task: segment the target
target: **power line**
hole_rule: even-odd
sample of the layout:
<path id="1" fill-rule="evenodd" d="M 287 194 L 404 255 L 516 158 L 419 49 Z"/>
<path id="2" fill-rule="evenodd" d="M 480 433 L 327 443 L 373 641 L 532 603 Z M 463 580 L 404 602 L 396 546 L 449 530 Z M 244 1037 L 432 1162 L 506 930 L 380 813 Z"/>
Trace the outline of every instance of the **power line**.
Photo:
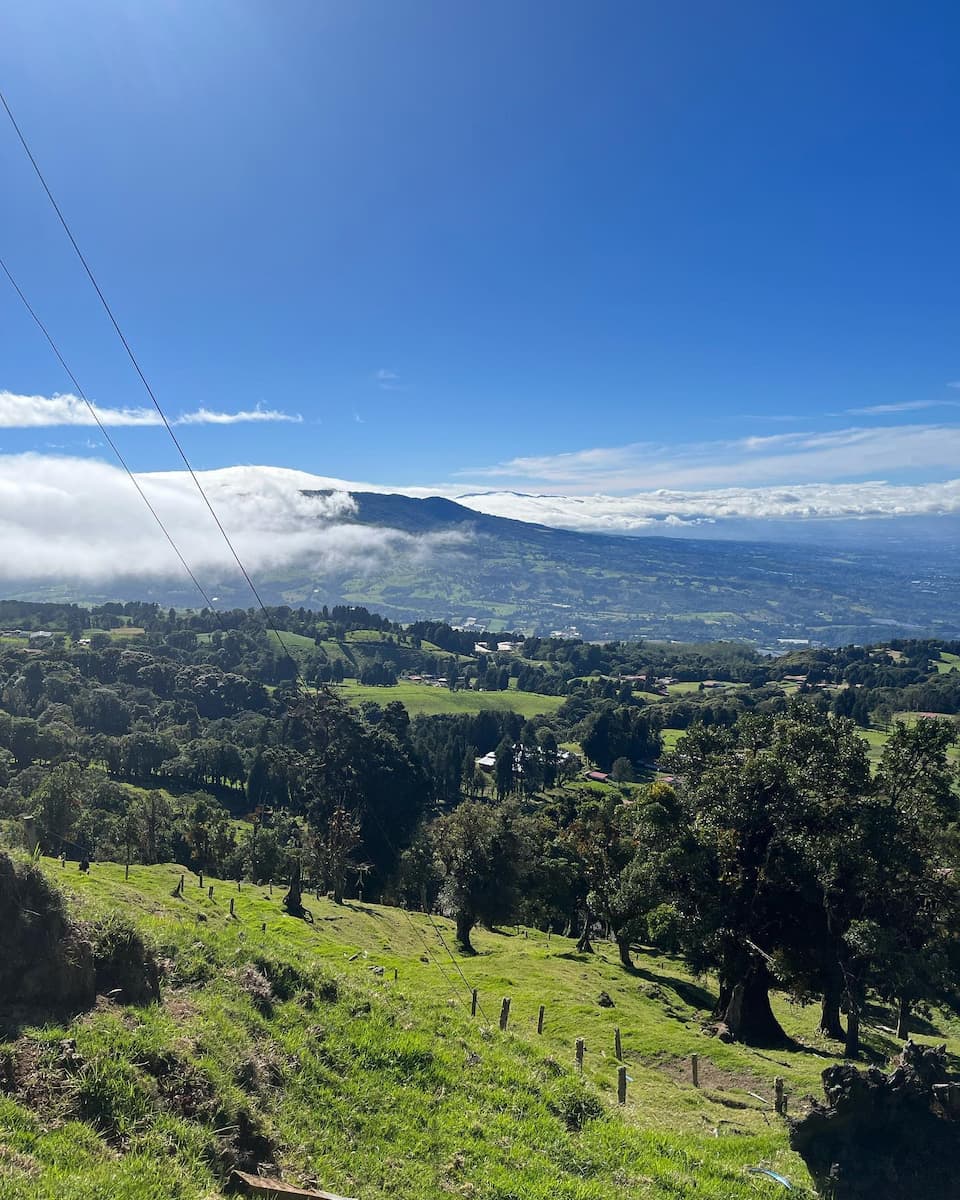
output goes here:
<path id="1" fill-rule="evenodd" d="M 129 466 L 119 448 L 102 421 L 95 407 L 88 398 L 46 326 L 30 303 L 2 257 L 0 257 L 0 267 L 32 319 L 48 343 L 72 384 L 76 395 L 83 401 L 100 431 L 112 450 L 184 569 L 208 607 L 218 616 L 212 600 L 185 559 L 164 522 L 156 510 Z"/>
<path id="2" fill-rule="evenodd" d="M 447 944 L 439 927 L 434 920 L 432 914 L 427 911 L 426 915 L 438 939 L 450 958 L 456 970 L 472 998 L 474 990 L 455 957 Z M 379 815 L 374 808 L 370 807 L 367 811 L 372 815 L 387 846 L 392 850 L 398 861 L 400 856 L 397 848 L 390 837 Z M 406 909 L 400 906 L 400 908 L 423 941 L 422 934 L 413 921 Z M 484 1020 L 489 1021 L 478 999 L 477 1006 Z M 446 979 L 446 973 L 440 968 Z"/>
<path id="3" fill-rule="evenodd" d="M 47 182 L 45 177 L 2 91 L 0 101 L 44 191 L 127 355 L 142 383 L 178 453 L 242 575 L 265 617 L 267 624 L 287 658 L 293 663 L 297 685 L 309 694 L 295 658 L 290 653 L 280 633 L 271 622 L 266 606 L 260 594 L 211 502 L 171 425 Z M 90 402 L 79 386 L 45 327 L 39 319 L 4 264 L 4 271 L 33 318 L 45 336 L 95 420 L 189 575 L 212 610 L 212 604 L 117 448 Z M 473 989 L 429 913 L 428 915 L 434 930 L 464 983 L 472 995 Z M 381 823 L 381 832 L 396 854 L 396 850 Z M 437 965 L 446 980 L 450 981 L 438 960 Z"/>
<path id="4" fill-rule="evenodd" d="M 279 632 L 273 625 L 260 594 L 204 489 L 152 388 L 96 278 L 46 180 L 44 175 L 2 91 L 0 91 L 0 101 L 52 207 L 130 360 L 203 501 L 233 557 L 240 572 L 255 598 L 267 622 L 268 628 L 274 635 L 287 658 L 292 658 Z"/>

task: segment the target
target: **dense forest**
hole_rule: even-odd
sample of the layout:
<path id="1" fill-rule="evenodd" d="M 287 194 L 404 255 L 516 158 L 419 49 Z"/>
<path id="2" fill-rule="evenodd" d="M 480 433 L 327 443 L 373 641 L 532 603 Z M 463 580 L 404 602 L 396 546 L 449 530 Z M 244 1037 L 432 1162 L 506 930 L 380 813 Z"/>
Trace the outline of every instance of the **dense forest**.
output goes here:
<path id="1" fill-rule="evenodd" d="M 306 888 L 444 912 L 455 919 L 460 946 L 469 952 L 473 927 L 514 921 L 578 934 L 584 952 L 601 933 L 614 939 L 626 968 L 635 944 L 656 944 L 719 978 L 718 1036 L 768 1043 L 782 1036 L 767 999 L 773 987 L 822 1007 L 822 1030 L 857 1054 L 861 1013 L 869 993 L 897 1000 L 904 1031 L 920 1005 L 953 1001 L 960 963 L 956 751 L 960 680 L 956 645 L 922 641 L 829 650 L 805 648 L 771 659 L 738 644 L 590 643 L 459 631 L 434 623 L 402 627 L 359 608 L 182 613 L 137 603 L 86 608 L 4 602 L 0 606 L 0 818 L 7 843 L 71 861 L 177 862 L 194 871 L 284 885 L 293 912 Z M 564 698 L 547 713 L 526 718 L 507 708 L 413 716 L 392 693 L 395 681 L 414 677 L 455 697 L 457 692 L 530 692 Z M 345 678 L 374 685 L 376 698 L 347 704 L 336 685 Z"/>

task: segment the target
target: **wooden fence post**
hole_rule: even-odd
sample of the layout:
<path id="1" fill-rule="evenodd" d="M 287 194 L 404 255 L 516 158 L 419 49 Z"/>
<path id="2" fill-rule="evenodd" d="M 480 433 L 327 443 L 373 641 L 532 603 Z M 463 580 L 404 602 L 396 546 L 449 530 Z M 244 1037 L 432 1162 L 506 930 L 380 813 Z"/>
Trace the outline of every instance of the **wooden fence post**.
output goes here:
<path id="1" fill-rule="evenodd" d="M 575 1053 L 578 1072 L 582 1075 L 583 1071 L 583 1063 L 585 1047 L 585 1042 L 583 1038 L 577 1038 L 575 1045 Z"/>
<path id="2" fill-rule="evenodd" d="M 471 1006 L 471 1016 L 474 1017 L 476 1016 L 478 1000 L 478 992 L 476 988 L 472 989 Z"/>
<path id="3" fill-rule="evenodd" d="M 202 870 L 198 873 L 199 877 L 199 887 L 201 888 L 204 886 L 203 881 L 203 874 Z"/>
<path id="4" fill-rule="evenodd" d="M 233 897 L 231 897 L 229 909 L 231 918 L 235 916 L 235 902 Z"/>
<path id="5" fill-rule="evenodd" d="M 499 1029 L 504 1032 L 507 1028 L 511 1001 L 509 997 L 503 997 L 499 1022 Z"/>
<path id="6" fill-rule="evenodd" d="M 209 884 L 208 891 L 208 897 L 213 900 L 214 892 L 214 886 Z"/>
<path id="7" fill-rule="evenodd" d="M 618 1104 L 622 1106 L 626 1104 L 627 1086 L 627 1070 L 625 1066 L 618 1067 Z"/>
<path id="8" fill-rule="evenodd" d="M 181 873 L 179 882 L 178 887 L 178 893 L 182 896 L 184 892 L 185 884 L 185 874 Z"/>
<path id="9" fill-rule="evenodd" d="M 542 1036 L 545 1012 L 545 1007 L 542 1003 L 539 1007 L 537 1027 L 537 1034 Z"/>
<path id="10" fill-rule="evenodd" d="M 699 1087 L 699 1062 L 697 1054 L 691 1054 L 691 1062 L 692 1082 L 694 1087 Z"/>
<path id="11" fill-rule="evenodd" d="M 775 1077 L 775 1112 L 781 1116 L 786 1116 L 787 1104 L 784 1087 L 786 1083 L 782 1077 Z"/>
<path id="12" fill-rule="evenodd" d="M 619 1027 L 615 1027 L 614 1035 L 615 1047 L 615 1058 L 619 1061 L 623 1060 L 621 1032 Z"/>
<path id="13" fill-rule="evenodd" d="M 394 981 L 395 983 L 398 979 L 398 969 L 394 968 L 393 977 L 394 977 Z"/>

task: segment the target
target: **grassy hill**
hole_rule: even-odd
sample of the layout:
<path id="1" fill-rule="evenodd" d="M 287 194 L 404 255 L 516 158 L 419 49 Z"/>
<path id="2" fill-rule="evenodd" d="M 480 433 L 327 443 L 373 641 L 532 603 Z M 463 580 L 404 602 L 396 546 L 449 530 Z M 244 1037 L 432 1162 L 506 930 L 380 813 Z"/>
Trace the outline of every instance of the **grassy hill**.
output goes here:
<path id="1" fill-rule="evenodd" d="M 189 876 L 183 898 L 173 897 L 179 866 L 133 867 L 127 883 L 121 865 L 95 864 L 89 877 L 45 860 L 44 871 L 71 892 L 80 916 L 122 909 L 157 943 L 166 970 L 161 1005 L 123 1009 L 106 1001 L 67 1027 L 26 1029 L 0 1050 L 0 1193 L 8 1200 L 170 1200 L 215 1200 L 229 1165 L 267 1158 L 292 1182 L 314 1182 L 344 1196 L 420 1200 L 446 1195 L 483 1200 L 614 1200 L 626 1195 L 662 1200 L 693 1195 L 714 1200 L 781 1195 L 782 1187 L 747 1170 L 762 1163 L 789 1176 L 798 1195 L 811 1195 L 804 1166 L 787 1148 L 785 1129 L 770 1109 L 774 1076 L 784 1075 L 794 1108 L 806 1093 L 819 1093 L 818 1078 L 838 1047 L 814 1036 L 815 1011 L 777 1002 L 778 1017 L 802 1044 L 791 1050 L 761 1051 L 715 1042 L 700 1031 L 711 991 L 668 956 L 639 955 L 632 974 L 621 969 L 611 946 L 581 957 L 568 939 L 512 930 L 477 934 L 478 956 L 453 960 L 450 923 L 373 905 L 310 900 L 312 924 L 282 916 L 279 889 L 214 882 L 213 898 Z M 615 1026 L 620 1028 L 630 1081 L 626 1108 L 616 1105 Z M 867 1040 L 876 1054 L 890 1053 L 889 1013 L 873 1011 Z M 958 1027 L 928 1026 L 922 1040 L 960 1043 Z M 574 1073 L 575 1038 L 587 1041 L 583 1080 Z M 496 1026 L 503 996 L 513 1000 L 507 1033 Z M 700 1054 L 700 1089 L 690 1084 L 690 1053 Z M 481 1011 L 470 1019 L 469 986 L 478 988 Z M 543 1035 L 535 1032 L 539 1004 L 546 1007 Z M 608 992 L 614 1008 L 597 1003 Z"/>

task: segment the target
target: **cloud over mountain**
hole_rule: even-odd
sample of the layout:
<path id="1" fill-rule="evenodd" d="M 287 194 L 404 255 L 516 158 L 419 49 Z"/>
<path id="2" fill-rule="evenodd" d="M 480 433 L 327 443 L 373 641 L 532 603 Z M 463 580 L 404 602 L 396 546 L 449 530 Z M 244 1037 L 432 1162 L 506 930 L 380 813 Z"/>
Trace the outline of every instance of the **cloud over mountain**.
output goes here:
<path id="1" fill-rule="evenodd" d="M 133 575 L 171 578 L 183 574 L 176 557 L 123 471 L 98 460 L 31 454 L 0 457 L 0 578 L 101 580 Z M 364 573 L 400 555 L 419 561 L 458 539 L 434 535 L 416 536 L 348 521 L 356 505 L 343 489 L 318 496 L 305 496 L 302 489 L 317 478 L 298 473 L 252 468 L 233 468 L 199 473 L 203 486 L 246 566 L 254 573 L 297 565 L 309 572 L 348 570 Z M 195 573 L 208 582 L 235 578 L 237 566 L 185 471 L 139 475 L 141 485 Z"/>

